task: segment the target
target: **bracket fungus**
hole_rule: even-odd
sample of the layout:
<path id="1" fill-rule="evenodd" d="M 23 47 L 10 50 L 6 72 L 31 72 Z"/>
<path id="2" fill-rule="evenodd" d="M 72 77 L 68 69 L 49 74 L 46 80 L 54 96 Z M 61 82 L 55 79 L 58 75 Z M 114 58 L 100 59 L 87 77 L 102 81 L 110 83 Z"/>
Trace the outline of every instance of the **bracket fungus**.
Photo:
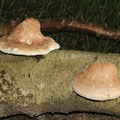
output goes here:
<path id="1" fill-rule="evenodd" d="M 4 36 L 0 38 L 0 51 L 11 54 L 23 55 L 32 56 L 39 55 L 43 55 L 48 54 L 50 51 L 61 48 L 60 47 L 59 44 L 55 42 L 52 38 L 43 36 L 40 30 L 40 25 L 39 21 L 33 18 L 28 18 L 14 28 L 14 30 L 8 35 Z"/>
<path id="2" fill-rule="evenodd" d="M 74 91 L 79 95 L 84 97 L 88 99 L 101 101 L 104 100 L 108 100 L 118 98 L 120 95 L 120 80 L 118 76 L 117 75 L 117 69 L 115 65 L 111 63 L 105 63 L 95 62 L 87 67 L 85 71 L 78 74 L 73 81 L 72 84 Z"/>

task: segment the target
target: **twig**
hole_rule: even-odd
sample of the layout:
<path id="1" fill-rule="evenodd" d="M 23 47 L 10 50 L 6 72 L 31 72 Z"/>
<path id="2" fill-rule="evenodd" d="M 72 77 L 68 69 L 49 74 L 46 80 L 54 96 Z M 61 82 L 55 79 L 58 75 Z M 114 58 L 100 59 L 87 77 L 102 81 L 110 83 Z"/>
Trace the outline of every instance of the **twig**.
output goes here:
<path id="1" fill-rule="evenodd" d="M 73 19 L 61 18 L 58 18 L 54 19 L 41 19 L 39 20 L 41 24 L 41 30 L 44 32 L 57 32 L 64 31 L 79 32 L 88 33 L 86 34 L 94 35 L 100 37 L 106 37 L 112 39 L 114 39 L 115 40 L 120 38 L 120 32 L 119 30 L 109 29 L 111 28 L 106 28 L 102 26 L 96 25 L 92 23 L 80 21 L 80 20 Z M 12 31 L 13 28 L 23 20 L 20 19 L 16 19 L 15 21 L 11 21 L 10 23 L 3 26 L 0 26 L 0 34 L 3 35 L 7 34 Z"/>

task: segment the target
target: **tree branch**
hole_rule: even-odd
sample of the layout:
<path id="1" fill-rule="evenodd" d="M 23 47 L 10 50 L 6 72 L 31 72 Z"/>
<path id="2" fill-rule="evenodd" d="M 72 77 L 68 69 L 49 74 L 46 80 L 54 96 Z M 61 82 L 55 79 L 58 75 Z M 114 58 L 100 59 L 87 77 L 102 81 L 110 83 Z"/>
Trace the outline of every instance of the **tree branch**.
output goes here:
<path id="1" fill-rule="evenodd" d="M 61 18 L 58 18 L 54 19 L 41 19 L 39 20 L 41 24 L 41 30 L 44 32 L 54 32 L 67 31 L 78 32 L 82 32 L 87 34 L 94 35 L 100 37 L 106 37 L 112 39 L 114 39 L 115 40 L 120 38 L 120 32 L 119 30 L 115 30 L 108 28 L 103 27 L 98 25 L 92 24 L 94 23 L 84 22 L 79 20 L 73 19 Z M 0 26 L 0 35 L 4 35 L 7 34 L 12 31 L 13 28 L 22 21 L 21 19 L 17 19 L 14 21 L 10 21 L 12 22 L 2 26 Z"/>
<path id="2" fill-rule="evenodd" d="M 101 113 L 114 114 L 120 116 L 120 98 L 113 100 L 100 102 L 96 101 L 92 101 L 79 96 L 73 91 L 72 86 L 72 81 L 77 73 L 82 69 L 85 65 L 95 61 L 108 62 L 114 63 L 117 66 L 119 75 L 120 75 L 120 56 L 115 54 L 110 54 L 90 53 L 86 52 L 72 51 L 57 50 L 43 57 L 39 56 L 34 57 L 16 56 L 0 54 L 0 117 L 17 114 L 26 114 L 32 116 L 37 115 L 48 112 L 55 113 L 55 112 L 66 113 L 77 111 L 97 112 Z"/>

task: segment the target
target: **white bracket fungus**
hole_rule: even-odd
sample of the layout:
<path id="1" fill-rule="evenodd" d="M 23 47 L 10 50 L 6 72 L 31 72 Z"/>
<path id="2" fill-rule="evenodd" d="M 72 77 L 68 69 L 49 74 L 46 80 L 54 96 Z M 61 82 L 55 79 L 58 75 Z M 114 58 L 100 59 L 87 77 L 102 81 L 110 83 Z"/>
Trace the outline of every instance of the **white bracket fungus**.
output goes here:
<path id="1" fill-rule="evenodd" d="M 118 76 L 117 75 L 117 69 L 115 65 L 110 63 L 104 63 L 96 62 L 92 64 L 85 70 L 85 71 L 78 74 L 74 79 L 72 83 L 73 87 L 74 90 L 77 94 L 89 99 L 96 100 L 106 100 L 118 98 L 120 95 L 120 80 Z"/>
<path id="2" fill-rule="evenodd" d="M 33 18 L 28 18 L 18 25 L 16 27 L 11 33 L 10 35 L 7 35 L 0 38 L 0 51 L 11 54 L 23 55 L 32 56 L 39 55 L 43 55 L 48 54 L 50 51 L 61 48 L 59 47 L 61 46 L 52 39 L 53 38 L 43 36 L 40 30 L 40 25 L 39 21 Z"/>

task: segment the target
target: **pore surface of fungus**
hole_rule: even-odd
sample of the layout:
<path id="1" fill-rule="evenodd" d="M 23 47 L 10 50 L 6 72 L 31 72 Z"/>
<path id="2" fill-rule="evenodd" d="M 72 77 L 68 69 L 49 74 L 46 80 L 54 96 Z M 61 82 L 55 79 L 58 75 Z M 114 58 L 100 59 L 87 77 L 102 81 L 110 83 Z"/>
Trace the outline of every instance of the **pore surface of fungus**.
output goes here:
<path id="1" fill-rule="evenodd" d="M 96 62 L 87 67 L 85 71 L 78 74 L 75 78 L 72 83 L 74 91 L 78 94 L 86 98 L 94 100 L 105 100 L 114 99 L 120 96 L 120 80 L 117 75 L 117 69 L 115 65 L 110 63 L 104 63 Z"/>
<path id="2" fill-rule="evenodd" d="M 55 42 L 52 38 L 43 36 L 40 30 L 40 25 L 39 21 L 33 18 L 28 18 L 18 25 L 16 27 L 9 35 L 4 36 L 1 38 L 0 39 L 0 51 L 11 54 L 24 55 L 32 56 L 37 55 L 43 55 L 48 54 L 50 51 L 61 48 L 60 47 L 59 44 Z"/>

